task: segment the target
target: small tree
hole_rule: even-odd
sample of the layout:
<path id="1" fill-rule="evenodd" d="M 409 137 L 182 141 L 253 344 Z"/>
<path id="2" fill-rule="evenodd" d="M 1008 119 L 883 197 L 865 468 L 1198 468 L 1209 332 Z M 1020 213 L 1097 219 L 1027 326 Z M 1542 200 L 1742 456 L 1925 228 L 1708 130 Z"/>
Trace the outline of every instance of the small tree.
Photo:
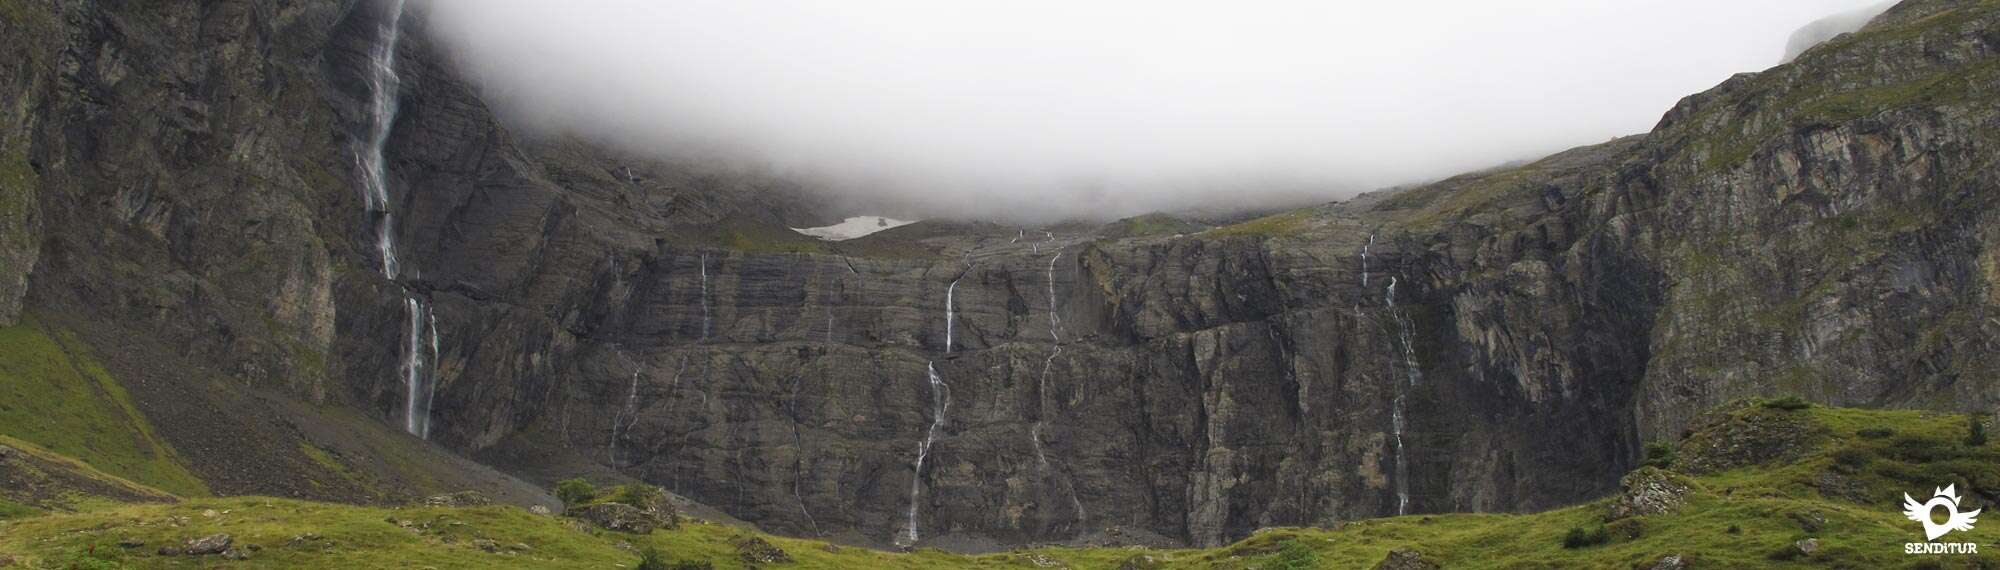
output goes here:
<path id="1" fill-rule="evenodd" d="M 1986 445 L 1987 439 L 1983 414 L 1979 413 L 1975 413 L 1968 416 L 1968 434 L 1965 442 L 1967 446 L 1978 447 Z"/>
<path id="2" fill-rule="evenodd" d="M 572 478 L 558 483 L 555 489 L 555 493 L 558 499 L 562 501 L 566 507 L 573 507 L 587 502 L 595 498 L 597 491 L 594 485 L 582 478 Z"/>

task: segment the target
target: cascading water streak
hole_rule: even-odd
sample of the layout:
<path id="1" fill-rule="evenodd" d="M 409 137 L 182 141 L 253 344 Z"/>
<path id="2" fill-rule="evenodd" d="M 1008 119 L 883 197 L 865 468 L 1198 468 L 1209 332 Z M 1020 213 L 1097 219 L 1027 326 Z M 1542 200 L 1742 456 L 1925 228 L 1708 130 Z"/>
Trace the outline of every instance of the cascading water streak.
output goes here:
<path id="1" fill-rule="evenodd" d="M 932 362 L 927 364 L 926 372 L 933 406 L 932 421 L 926 432 L 925 438 L 920 442 L 914 464 L 906 531 L 898 542 L 904 545 L 915 545 L 919 539 L 919 531 L 917 514 L 921 489 L 923 467 L 939 431 L 945 423 L 950 403 L 949 387 L 941 379 Z"/>
<path id="2" fill-rule="evenodd" d="M 945 354 L 951 354 L 953 350 L 955 321 L 955 307 L 954 303 L 955 289 L 959 279 L 955 279 L 948 287 L 945 305 L 946 334 L 945 345 Z"/>
<path id="3" fill-rule="evenodd" d="M 707 269 L 707 261 L 708 257 L 705 252 L 700 259 L 700 282 L 702 321 L 701 341 L 706 342 L 710 337 L 712 325 L 709 280 Z"/>
<path id="4" fill-rule="evenodd" d="M 1392 319 L 1397 325 L 1397 338 L 1400 342 L 1403 361 L 1406 375 L 1400 378 L 1396 377 L 1392 360 L 1391 375 L 1395 388 L 1392 411 L 1392 430 L 1394 449 L 1395 486 L 1398 502 L 1397 515 L 1407 514 L 1409 500 L 1408 479 L 1409 475 L 1404 440 L 1406 425 L 1405 409 L 1408 391 L 1421 381 L 1421 372 L 1414 356 L 1413 341 L 1410 323 L 1395 306 L 1395 298 L 1398 279 L 1392 276 L 1385 292 L 1385 303 Z"/>
<path id="5" fill-rule="evenodd" d="M 366 82 L 370 90 L 368 129 L 357 157 L 357 165 L 362 174 L 363 196 L 380 260 L 380 269 L 384 277 L 403 288 L 408 319 L 407 336 L 403 344 L 402 383 L 406 393 L 404 415 L 406 432 L 428 439 L 431 424 L 430 415 L 437 388 L 436 369 L 441 353 L 435 312 L 424 299 L 401 283 L 404 272 L 395 239 L 395 218 L 389 188 L 385 148 L 399 110 L 400 78 L 394 70 L 405 0 L 387 0 L 385 15 L 378 25 L 377 40 L 368 55 Z"/>

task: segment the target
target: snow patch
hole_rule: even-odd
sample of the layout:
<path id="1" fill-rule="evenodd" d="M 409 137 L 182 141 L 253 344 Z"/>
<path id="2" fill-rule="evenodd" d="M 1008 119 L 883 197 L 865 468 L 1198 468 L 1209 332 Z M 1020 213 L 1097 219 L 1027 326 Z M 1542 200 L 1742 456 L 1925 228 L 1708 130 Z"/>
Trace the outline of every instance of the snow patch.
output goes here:
<path id="1" fill-rule="evenodd" d="M 907 221 L 877 216 L 857 216 L 848 218 L 840 223 L 828 226 L 811 228 L 790 228 L 795 232 L 829 241 L 842 241 L 858 238 L 878 232 L 914 223 L 916 219 Z"/>

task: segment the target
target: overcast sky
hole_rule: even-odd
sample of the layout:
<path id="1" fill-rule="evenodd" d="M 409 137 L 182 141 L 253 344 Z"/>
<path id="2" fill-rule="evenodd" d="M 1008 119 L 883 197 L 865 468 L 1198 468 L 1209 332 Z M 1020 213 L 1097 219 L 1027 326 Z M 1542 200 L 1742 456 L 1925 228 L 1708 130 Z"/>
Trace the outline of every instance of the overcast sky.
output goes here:
<path id="1" fill-rule="evenodd" d="M 1211 205 L 1237 205 L 1310 196 L 1321 202 L 1382 186 L 1435 178 L 1648 130 L 1673 102 L 1739 72 L 1765 69 L 1779 61 L 1790 33 L 1821 17 L 1874 4 L 1880 0 L 1598 0 L 1370 2 L 1297 1 L 1169 2 L 1154 1 L 430 0 L 435 22 L 498 107 L 527 126 L 572 130 L 618 140 L 645 152 L 679 155 L 716 153 L 818 179 L 848 195 L 900 205 L 900 215 L 991 217 L 1110 216 Z"/>

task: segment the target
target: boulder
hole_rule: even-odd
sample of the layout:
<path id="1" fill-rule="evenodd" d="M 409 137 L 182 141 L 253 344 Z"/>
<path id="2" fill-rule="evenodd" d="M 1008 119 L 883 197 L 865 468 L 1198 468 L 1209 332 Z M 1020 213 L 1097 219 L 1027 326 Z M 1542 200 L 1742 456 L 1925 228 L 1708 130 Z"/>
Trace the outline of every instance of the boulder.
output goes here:
<path id="1" fill-rule="evenodd" d="M 786 552 L 762 538 L 753 536 L 744 536 L 730 541 L 737 551 L 739 559 L 749 564 L 768 564 L 789 563 L 794 560 Z"/>
<path id="2" fill-rule="evenodd" d="M 1806 556 L 1810 556 L 1820 549 L 1820 541 L 1815 538 L 1807 538 L 1794 543 L 1793 547 L 1802 555 Z"/>
<path id="3" fill-rule="evenodd" d="M 637 534 L 646 534 L 662 526 L 662 522 L 657 518 L 634 506 L 617 503 L 601 503 L 581 506 L 567 510 L 566 515 L 589 523 L 602 529 Z"/>
<path id="4" fill-rule="evenodd" d="M 424 505 L 438 507 L 467 507 L 492 505 L 492 499 L 477 491 L 470 490 L 432 496 L 424 501 Z"/>
<path id="5" fill-rule="evenodd" d="M 221 554 L 229 550 L 233 542 L 233 538 L 227 534 L 218 534 L 184 540 L 182 544 L 165 546 L 158 550 L 158 554 L 165 556 L 182 555 L 197 556 Z"/>
<path id="6" fill-rule="evenodd" d="M 1373 567 L 1374 570 L 1440 570 L 1441 565 L 1424 557 L 1416 551 L 1406 548 L 1395 548 L 1385 558 Z"/>
<path id="7" fill-rule="evenodd" d="M 1607 520 L 1615 520 L 1636 516 L 1644 516 L 1668 513 L 1684 504 L 1687 496 L 1696 489 L 1694 482 L 1686 477 L 1655 467 L 1648 466 L 1635 470 L 1619 481 L 1622 491 L 1610 506 Z"/>
<path id="8" fill-rule="evenodd" d="M 1679 554 L 1671 554 L 1662 557 L 1654 562 L 1649 566 L 1647 566 L 1647 570 L 1686 570 L 1690 567 L 1686 558 Z"/>

